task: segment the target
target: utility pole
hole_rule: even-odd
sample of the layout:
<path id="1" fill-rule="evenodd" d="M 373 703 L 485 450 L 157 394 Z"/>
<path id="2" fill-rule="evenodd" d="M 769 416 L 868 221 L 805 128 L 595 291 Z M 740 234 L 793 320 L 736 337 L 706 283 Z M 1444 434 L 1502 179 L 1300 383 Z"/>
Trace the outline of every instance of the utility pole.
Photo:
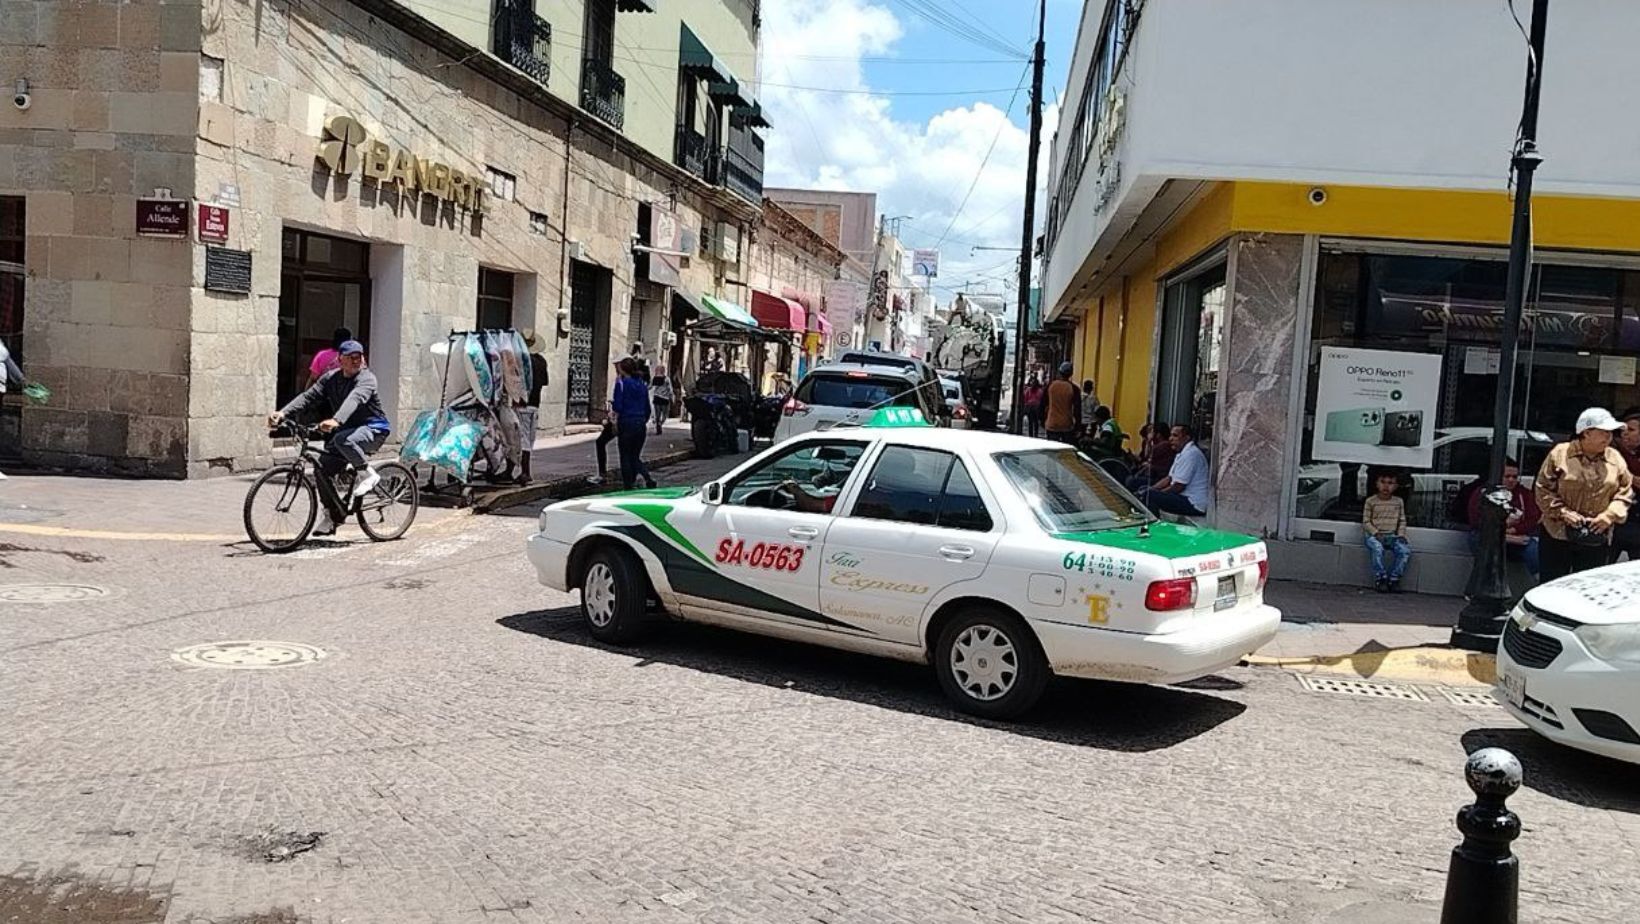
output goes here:
<path id="1" fill-rule="evenodd" d="M 1536 143 L 1548 4 L 1548 0 L 1534 0 L 1530 29 L 1527 73 L 1519 137 L 1511 162 L 1514 175 L 1515 197 L 1503 320 L 1500 332 L 1500 357 L 1487 485 L 1477 526 L 1478 546 L 1465 592 L 1468 601 L 1460 613 L 1450 641 L 1453 647 L 1495 653 L 1513 596 L 1507 579 L 1505 557 L 1506 508 L 1513 502 L 1509 491 L 1500 486 L 1507 456 L 1519 334 L 1532 256 L 1532 192 L 1535 171 L 1542 161 Z"/>
<path id="2" fill-rule="evenodd" d="M 1037 182 L 1038 159 L 1042 122 L 1043 75 L 1044 68 L 1046 0 L 1039 0 L 1038 37 L 1034 47 L 1032 89 L 1030 102 L 1029 141 L 1019 274 L 1013 373 L 1010 387 L 1010 407 L 1009 432 L 1021 433 L 1022 412 L 1021 399 L 1023 388 L 1034 243 L 1035 193 Z"/>

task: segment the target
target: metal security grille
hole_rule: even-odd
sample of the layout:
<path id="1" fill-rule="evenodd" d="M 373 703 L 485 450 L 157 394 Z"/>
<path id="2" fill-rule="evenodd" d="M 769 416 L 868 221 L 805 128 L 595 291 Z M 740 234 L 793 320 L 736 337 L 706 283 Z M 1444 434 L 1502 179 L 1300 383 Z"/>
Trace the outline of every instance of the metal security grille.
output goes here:
<path id="1" fill-rule="evenodd" d="M 594 340 L 593 331 L 597 300 L 596 273 L 586 264 L 574 262 L 572 273 L 571 304 L 571 322 L 568 379 L 567 420 L 584 421 L 590 418 L 590 393 Z"/>
<path id="2" fill-rule="evenodd" d="M 1312 692 L 1329 693 L 1373 698 L 1423 702 L 1428 702 L 1428 698 L 1417 688 L 1393 683 L 1309 674 L 1296 674 L 1297 678 L 1303 687 Z"/>
<path id="3" fill-rule="evenodd" d="M 1520 628 L 1514 620 L 1506 621 L 1503 637 L 1503 645 L 1508 654 L 1519 664 L 1527 668 L 1540 669 L 1549 666 L 1562 651 L 1562 645 L 1558 640 L 1543 634 Z"/>

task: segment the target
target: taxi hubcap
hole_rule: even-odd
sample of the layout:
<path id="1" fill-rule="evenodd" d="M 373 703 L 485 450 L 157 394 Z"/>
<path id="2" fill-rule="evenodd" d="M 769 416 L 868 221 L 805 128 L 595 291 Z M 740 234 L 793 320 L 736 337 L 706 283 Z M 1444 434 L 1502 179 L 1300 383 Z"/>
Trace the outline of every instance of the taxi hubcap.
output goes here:
<path id="1" fill-rule="evenodd" d="M 613 618 L 615 605 L 615 591 L 613 575 L 608 566 L 601 561 L 592 565 L 586 574 L 583 589 L 583 599 L 585 608 L 592 624 L 600 628 L 606 627 Z"/>
<path id="2" fill-rule="evenodd" d="M 1015 683 L 1018 671 L 1018 655 L 1010 639 L 996 627 L 982 624 L 966 628 L 955 640 L 950 653 L 951 667 L 958 684 L 969 696 L 982 701 L 991 701 L 1006 695 Z"/>

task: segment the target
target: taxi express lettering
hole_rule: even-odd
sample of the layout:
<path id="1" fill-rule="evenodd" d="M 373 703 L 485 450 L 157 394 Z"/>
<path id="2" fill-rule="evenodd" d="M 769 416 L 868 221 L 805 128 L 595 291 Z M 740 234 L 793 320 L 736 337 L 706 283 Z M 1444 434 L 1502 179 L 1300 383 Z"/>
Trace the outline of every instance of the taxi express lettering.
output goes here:
<path id="1" fill-rule="evenodd" d="M 748 548 L 744 542 L 726 538 L 720 540 L 714 559 L 719 563 L 733 565 L 744 565 L 748 567 L 795 572 L 801 568 L 805 549 L 799 546 L 791 546 L 774 543 L 756 543 Z"/>

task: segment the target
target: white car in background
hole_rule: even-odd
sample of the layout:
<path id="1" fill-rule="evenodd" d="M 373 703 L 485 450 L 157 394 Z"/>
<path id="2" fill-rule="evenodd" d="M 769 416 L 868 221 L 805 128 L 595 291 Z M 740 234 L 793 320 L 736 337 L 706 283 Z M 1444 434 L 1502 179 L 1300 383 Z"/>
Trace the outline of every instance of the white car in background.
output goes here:
<path id="1" fill-rule="evenodd" d="M 941 399 L 936 389 L 926 387 L 916 368 L 846 363 L 835 363 L 816 367 L 805 376 L 784 403 L 773 441 L 777 443 L 808 432 L 842 426 L 861 425 L 872 419 L 876 410 L 887 407 L 915 408 L 928 421 L 938 417 L 937 404 Z"/>
<path id="2" fill-rule="evenodd" d="M 1640 562 L 1627 562 L 1560 578 L 1530 590 L 1509 616 L 1497 655 L 1498 680 L 1494 694 L 1517 719 L 1542 736 L 1571 747 L 1633 763 L 1640 763 Z"/>
<path id="3" fill-rule="evenodd" d="M 964 398 L 961 382 L 958 378 L 941 373 L 940 378 L 940 385 L 946 413 L 947 426 L 956 429 L 968 429 L 972 427 L 972 417 Z"/>
<path id="4" fill-rule="evenodd" d="M 526 551 L 543 585 L 581 592 L 583 617 L 593 638 L 612 644 L 632 643 L 658 614 L 931 665 L 948 696 L 964 711 L 999 719 L 1028 710 L 1053 675 L 1147 683 L 1177 683 L 1227 668 L 1274 638 L 1281 614 L 1262 600 L 1268 566 L 1266 545 L 1255 537 L 1159 522 L 1095 463 L 1063 444 L 1009 435 L 933 428 L 910 409 L 886 408 L 865 425 L 811 433 L 778 444 L 701 489 L 679 488 L 626 492 L 560 502 L 544 508 Z"/>

